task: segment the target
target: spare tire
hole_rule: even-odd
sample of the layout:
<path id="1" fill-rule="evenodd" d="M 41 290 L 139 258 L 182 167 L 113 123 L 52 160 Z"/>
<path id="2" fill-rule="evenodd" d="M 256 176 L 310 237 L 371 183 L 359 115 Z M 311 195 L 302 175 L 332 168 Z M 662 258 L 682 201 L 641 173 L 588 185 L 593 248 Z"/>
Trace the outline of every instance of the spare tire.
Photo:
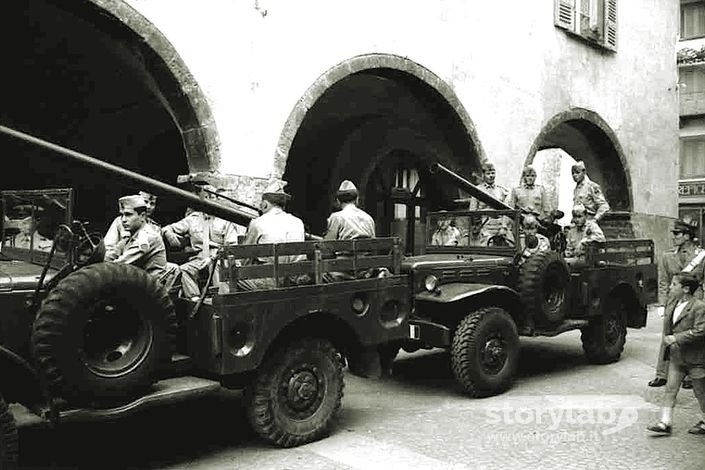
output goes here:
<path id="1" fill-rule="evenodd" d="M 172 302 L 158 281 L 144 270 L 130 265 L 109 263 L 99 263 L 82 268 L 62 279 L 44 300 L 34 321 L 32 339 L 33 352 L 39 369 L 51 393 L 80 404 L 92 406 L 113 406 L 133 397 L 154 383 L 162 366 L 170 362 L 175 343 L 176 317 Z"/>
<path id="2" fill-rule="evenodd" d="M 15 470 L 18 466 L 18 456 L 19 452 L 18 445 L 18 434 L 16 424 L 12 414 L 2 396 L 0 394 L 0 470 Z"/>
<path id="3" fill-rule="evenodd" d="M 520 297 L 528 315 L 532 318 L 537 325 L 550 325 L 562 321 L 569 307 L 570 272 L 568 266 L 558 253 L 551 251 L 535 253 L 524 262 L 520 269 L 518 290 Z"/>

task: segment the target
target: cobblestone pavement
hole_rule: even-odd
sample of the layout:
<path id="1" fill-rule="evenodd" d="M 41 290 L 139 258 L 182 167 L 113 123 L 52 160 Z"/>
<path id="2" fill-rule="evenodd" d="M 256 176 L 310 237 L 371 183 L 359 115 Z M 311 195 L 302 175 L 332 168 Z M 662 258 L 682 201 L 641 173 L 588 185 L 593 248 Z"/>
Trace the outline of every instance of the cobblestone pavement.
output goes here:
<path id="1" fill-rule="evenodd" d="M 680 392 L 672 437 L 650 437 L 644 427 L 656 419 L 662 388 L 652 390 L 645 385 L 652 376 L 660 332 L 660 319 L 651 312 L 647 329 L 629 330 L 626 349 L 620 363 L 602 366 L 587 364 L 582 353 L 578 331 L 556 337 L 522 340 L 521 369 L 513 388 L 499 396 L 475 400 L 460 395 L 450 372 L 448 355 L 442 351 L 400 355 L 394 366 L 394 377 L 374 382 L 348 375 L 343 407 L 331 437 L 294 449 L 274 449 L 255 438 L 245 425 L 239 393 L 232 393 L 167 409 L 153 410 L 111 425 L 76 426 L 50 440 L 42 431 L 24 431 L 21 437 L 24 468 L 43 468 L 50 463 L 47 456 L 51 451 L 59 456 L 54 468 L 235 469 L 311 470 L 476 469 L 681 469 L 705 469 L 705 436 L 688 435 L 687 430 L 696 421 L 698 407 L 690 390 Z"/>

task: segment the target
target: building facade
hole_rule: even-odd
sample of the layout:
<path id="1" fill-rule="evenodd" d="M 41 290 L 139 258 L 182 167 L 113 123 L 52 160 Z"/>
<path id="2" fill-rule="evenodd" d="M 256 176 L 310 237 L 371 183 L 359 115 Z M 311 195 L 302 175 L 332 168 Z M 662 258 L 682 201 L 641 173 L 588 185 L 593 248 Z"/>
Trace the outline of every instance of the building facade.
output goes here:
<path id="1" fill-rule="evenodd" d="M 589 177 L 601 184 L 614 210 L 633 213 L 634 235 L 657 239 L 657 246 L 667 245 L 667 229 L 678 208 L 678 163 L 670 158 L 678 149 L 678 78 L 672 59 L 679 18 L 678 3 L 661 1 L 573 0 L 486 2 L 439 0 L 411 4 L 402 0 L 373 1 L 203 0 L 77 0 L 67 7 L 65 2 L 36 0 L 13 3 L 4 16 L 16 20 L 17 34 L 6 39 L 17 45 L 10 58 L 11 84 L 4 91 L 7 105 L 0 113 L 8 123 L 169 182 L 182 173 L 206 173 L 229 188 L 231 194 L 256 205 L 261 189 L 269 178 L 284 178 L 293 196 L 291 208 L 315 233 L 323 230 L 340 180 L 349 178 L 360 188 L 363 205 L 376 217 L 379 234 L 405 234 L 405 218 L 414 217 L 422 229 L 424 213 L 458 196 L 427 169 L 436 160 L 466 175 L 475 174 L 486 159 L 496 163 L 499 184 L 518 186 L 522 167 L 544 149 L 561 149 L 587 165 Z"/>
<path id="2" fill-rule="evenodd" d="M 677 58 L 679 77 L 680 148 L 679 157 L 679 217 L 698 226 L 699 239 L 703 240 L 703 220 L 705 212 L 705 1 L 696 1 L 680 0 L 680 26 Z"/>

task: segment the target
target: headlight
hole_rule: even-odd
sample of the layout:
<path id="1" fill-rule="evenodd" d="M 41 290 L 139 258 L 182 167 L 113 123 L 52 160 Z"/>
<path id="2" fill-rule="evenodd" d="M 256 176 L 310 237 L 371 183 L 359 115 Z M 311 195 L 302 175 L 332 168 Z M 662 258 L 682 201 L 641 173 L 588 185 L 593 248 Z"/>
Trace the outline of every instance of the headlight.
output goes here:
<path id="1" fill-rule="evenodd" d="M 429 292 L 434 292 L 437 286 L 438 280 L 437 276 L 432 275 L 428 275 L 424 280 L 424 285 L 425 289 Z"/>

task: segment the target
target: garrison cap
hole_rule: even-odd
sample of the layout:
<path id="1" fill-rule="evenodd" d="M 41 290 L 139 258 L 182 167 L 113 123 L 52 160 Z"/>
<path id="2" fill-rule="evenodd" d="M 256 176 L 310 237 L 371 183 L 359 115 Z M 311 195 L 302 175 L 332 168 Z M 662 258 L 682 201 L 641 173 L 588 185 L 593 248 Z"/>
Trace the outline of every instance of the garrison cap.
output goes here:
<path id="1" fill-rule="evenodd" d="M 535 169 L 532 165 L 527 165 L 523 168 L 522 172 L 522 176 L 523 176 L 530 173 L 536 175 L 537 173 Z"/>
<path id="2" fill-rule="evenodd" d="M 157 198 L 157 196 L 151 193 L 144 191 L 139 191 L 138 195 L 142 197 L 146 202 L 156 202 Z"/>
<path id="3" fill-rule="evenodd" d="M 583 161 L 581 160 L 582 161 L 577 161 L 573 166 L 572 164 L 571 170 L 576 170 L 585 171 L 586 169 L 586 167 Z"/>
<path id="4" fill-rule="evenodd" d="M 348 180 L 344 180 L 340 185 L 337 192 L 338 196 L 344 195 L 348 195 L 358 197 L 358 191 L 356 187 L 352 182 Z"/>
<path id="5" fill-rule="evenodd" d="M 572 214 L 575 215 L 576 213 L 587 214 L 587 209 L 584 205 L 579 203 L 579 204 L 574 205 L 572 209 Z"/>
<path id="6" fill-rule="evenodd" d="M 683 233 L 691 235 L 691 237 L 695 237 L 695 228 L 693 225 L 689 224 L 684 221 L 679 219 L 674 222 L 674 226 L 671 231 L 675 233 Z"/>
<path id="7" fill-rule="evenodd" d="M 131 209 L 145 208 L 146 210 L 147 205 L 143 197 L 139 195 L 130 195 L 119 198 L 119 206 L 121 211 Z"/>

